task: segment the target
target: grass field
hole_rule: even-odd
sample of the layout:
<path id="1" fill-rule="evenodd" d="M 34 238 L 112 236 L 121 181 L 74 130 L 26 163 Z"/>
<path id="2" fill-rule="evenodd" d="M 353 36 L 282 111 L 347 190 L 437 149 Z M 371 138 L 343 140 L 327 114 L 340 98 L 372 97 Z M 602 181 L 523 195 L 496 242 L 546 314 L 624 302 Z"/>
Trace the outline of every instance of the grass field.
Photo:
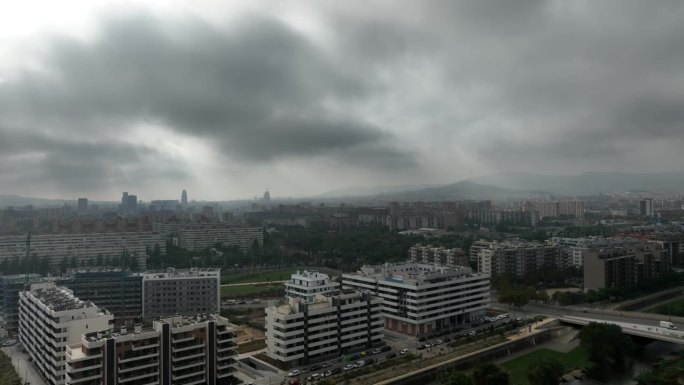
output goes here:
<path id="1" fill-rule="evenodd" d="M 284 269 L 282 270 L 266 272 L 246 273 L 231 273 L 222 275 L 221 280 L 221 284 L 231 284 L 246 283 L 257 282 L 280 281 L 287 280 L 295 270 L 291 269 Z"/>
<path id="2" fill-rule="evenodd" d="M 21 382 L 10 361 L 9 357 L 7 357 L 3 351 L 0 351 L 0 384 L 5 385 L 21 385 Z"/>
<path id="3" fill-rule="evenodd" d="M 227 286 L 221 287 L 221 298 L 231 298 L 255 296 L 261 294 L 278 295 L 281 291 L 284 296 L 284 289 L 283 285 L 279 284 L 275 285 L 256 285 L 244 284 L 246 285 L 232 286 Z"/>
<path id="4" fill-rule="evenodd" d="M 680 316 L 684 316 L 684 299 L 681 298 L 647 309 L 646 312 L 660 314 L 665 315 Z"/>
<path id="5" fill-rule="evenodd" d="M 512 385 L 528 385 L 527 372 L 529 367 L 535 365 L 537 361 L 544 357 L 555 357 L 562 363 L 566 371 L 575 368 L 587 368 L 590 364 L 585 351 L 580 346 L 567 353 L 563 353 L 544 348 L 504 363 L 500 365 L 510 372 Z"/>

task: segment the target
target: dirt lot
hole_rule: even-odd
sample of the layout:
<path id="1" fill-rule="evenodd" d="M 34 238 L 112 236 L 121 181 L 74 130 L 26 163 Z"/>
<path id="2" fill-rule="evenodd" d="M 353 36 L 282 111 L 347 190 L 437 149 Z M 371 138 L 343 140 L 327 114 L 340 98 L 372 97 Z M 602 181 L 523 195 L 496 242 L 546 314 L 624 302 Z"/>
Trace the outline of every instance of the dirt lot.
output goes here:
<path id="1" fill-rule="evenodd" d="M 238 335 L 238 345 L 256 339 L 261 339 L 265 338 L 265 333 L 261 330 L 254 328 L 244 325 L 246 326 L 241 326 Z"/>

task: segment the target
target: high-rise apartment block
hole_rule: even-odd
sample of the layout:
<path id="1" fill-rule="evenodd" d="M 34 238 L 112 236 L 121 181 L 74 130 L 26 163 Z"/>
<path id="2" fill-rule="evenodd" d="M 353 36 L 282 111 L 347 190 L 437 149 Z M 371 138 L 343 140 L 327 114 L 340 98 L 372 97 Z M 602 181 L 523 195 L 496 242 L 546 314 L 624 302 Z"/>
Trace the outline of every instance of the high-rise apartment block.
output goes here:
<path id="1" fill-rule="evenodd" d="M 639 201 L 639 212 L 641 216 L 651 217 L 651 218 L 655 216 L 655 211 L 654 200 L 650 198 L 646 198 Z"/>
<path id="2" fill-rule="evenodd" d="M 142 276 L 118 269 L 90 269 L 77 271 L 70 277 L 59 280 L 59 285 L 64 286 L 71 290 L 75 296 L 82 300 L 93 302 L 98 306 L 106 309 L 113 314 L 116 325 L 122 325 L 133 324 L 140 321 L 142 310 Z"/>
<path id="3" fill-rule="evenodd" d="M 305 271 L 301 272 L 298 271 L 294 274 L 291 275 L 291 279 L 285 283 L 285 289 L 286 297 L 297 298 L 302 298 L 309 301 L 313 301 L 317 295 L 322 294 L 334 293 L 340 290 L 340 284 L 331 280 L 329 276 L 320 272 L 303 270 Z"/>
<path id="4" fill-rule="evenodd" d="M 524 212 L 533 212 L 537 213 L 539 221 L 545 218 L 556 218 L 562 216 L 567 216 L 577 218 L 581 218 L 584 216 L 585 206 L 585 202 L 581 201 L 528 201 L 523 203 L 522 208 Z"/>
<path id="5" fill-rule="evenodd" d="M 635 244 L 588 251 L 584 257 L 584 289 L 593 289 L 630 286 L 644 280 L 655 278 L 669 270 L 668 256 L 660 244 L 652 242 L 643 242 Z"/>
<path id="6" fill-rule="evenodd" d="M 183 190 L 181 196 L 181 206 L 183 210 L 187 210 L 188 208 L 188 199 L 186 190 Z"/>
<path id="7" fill-rule="evenodd" d="M 141 273 L 142 279 L 142 315 L 144 319 L 148 319 L 179 315 L 191 316 L 197 314 L 218 314 L 220 310 L 220 269 L 213 269 L 209 268 L 178 270 L 170 268 L 165 271 Z"/>
<path id="8" fill-rule="evenodd" d="M 448 330 L 455 326 L 472 322 L 483 318 L 485 309 L 489 303 L 490 280 L 488 275 L 480 274 L 473 274 L 469 267 L 447 267 L 433 264 L 409 263 L 364 266 L 356 273 L 343 275 L 343 289 L 352 289 L 368 291 L 373 295 L 382 298 L 382 307 L 385 320 L 385 329 L 413 336 L 428 334 L 441 330 Z"/>
<path id="9" fill-rule="evenodd" d="M 152 327 L 136 326 L 101 332 L 92 332 L 84 334 L 78 344 L 69 345 L 66 350 L 67 366 L 67 384 L 90 385 L 149 384 L 197 385 L 201 384 L 216 385 L 226 385 L 235 383 L 233 375 L 237 366 L 236 327 L 222 317 L 214 315 L 198 315 L 193 317 L 171 317 L 153 321 Z"/>
<path id="10" fill-rule="evenodd" d="M 218 243 L 228 247 L 233 246 L 239 247 L 242 251 L 249 251 L 255 241 L 259 247 L 263 247 L 263 229 L 260 227 L 238 227 L 220 223 L 168 223 L 164 224 L 155 224 L 155 230 L 159 231 L 164 234 L 174 236 L 178 241 L 178 246 L 191 251 L 202 250 L 213 247 Z"/>
<path id="11" fill-rule="evenodd" d="M 90 332 L 104 331 L 110 329 L 113 318 L 111 314 L 90 302 L 82 301 L 74 296 L 70 290 L 56 286 L 52 283 L 37 283 L 31 285 L 31 291 L 20 291 L 19 310 L 19 339 L 31 358 L 34 366 L 48 385 L 59 385 L 67 383 L 66 370 L 66 347 L 80 342 L 82 334 Z"/>
<path id="12" fill-rule="evenodd" d="M 364 350 L 382 344 L 383 334 L 382 300 L 367 293 L 352 291 L 345 291 L 338 294 L 318 294 L 311 300 L 291 296 L 288 304 L 266 308 L 266 335 L 267 353 L 269 357 L 291 367 L 322 361 L 349 352 Z"/>
<path id="13" fill-rule="evenodd" d="M 134 215 L 137 214 L 137 196 L 128 194 L 128 192 L 123 192 L 122 199 L 122 212 L 124 216 Z"/>
<path id="14" fill-rule="evenodd" d="M 428 264 L 430 263 L 434 263 L 450 267 L 457 266 L 469 266 L 468 258 L 465 252 L 460 248 L 453 248 L 449 249 L 442 246 L 438 247 L 430 245 L 424 245 L 418 244 L 413 246 L 409 250 L 409 261 L 411 262 Z"/>
<path id="15" fill-rule="evenodd" d="M 86 198 L 78 198 L 77 205 L 78 211 L 80 212 L 84 212 L 88 211 L 88 199 Z"/>
<path id="16" fill-rule="evenodd" d="M 600 238 L 596 237 L 576 238 L 571 238 L 555 237 L 550 239 L 547 243 L 553 245 L 558 245 L 561 247 L 562 259 L 562 265 L 565 267 L 573 266 L 580 269 L 584 264 L 584 256 L 588 251 L 628 245 L 637 243 L 638 241 L 634 239 L 624 238 Z"/>
<path id="17" fill-rule="evenodd" d="M 493 275 L 507 274 L 519 277 L 522 277 L 527 274 L 545 268 L 562 268 L 563 264 L 562 255 L 560 246 L 554 245 L 549 245 L 520 241 L 506 241 L 504 242 L 489 242 L 484 248 L 481 241 L 477 248 L 478 268 L 478 272 L 488 275 Z"/>
<path id="18" fill-rule="evenodd" d="M 19 293 L 25 290 L 26 285 L 40 280 L 41 276 L 37 274 L 21 274 L 23 275 L 0 276 L 0 304 L 2 308 L 3 327 L 12 335 L 17 336 L 19 327 Z"/>

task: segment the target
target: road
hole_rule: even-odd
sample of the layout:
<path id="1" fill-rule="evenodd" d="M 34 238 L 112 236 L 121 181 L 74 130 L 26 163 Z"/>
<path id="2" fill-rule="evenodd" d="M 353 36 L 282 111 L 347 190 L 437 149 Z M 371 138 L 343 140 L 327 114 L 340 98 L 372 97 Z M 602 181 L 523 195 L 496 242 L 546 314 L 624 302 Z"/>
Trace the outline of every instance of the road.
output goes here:
<path id="1" fill-rule="evenodd" d="M 45 385 L 45 383 L 32 364 L 28 362 L 28 354 L 22 352 L 19 344 L 9 347 L 3 347 L 2 349 L 7 356 L 11 358 L 14 367 L 22 382 L 27 383 L 30 385 Z"/>
<path id="2" fill-rule="evenodd" d="M 257 285 L 279 284 L 287 282 L 289 281 L 285 280 L 277 280 L 275 281 L 269 281 L 249 282 L 243 283 L 225 284 L 219 285 L 222 287 L 238 286 Z"/>

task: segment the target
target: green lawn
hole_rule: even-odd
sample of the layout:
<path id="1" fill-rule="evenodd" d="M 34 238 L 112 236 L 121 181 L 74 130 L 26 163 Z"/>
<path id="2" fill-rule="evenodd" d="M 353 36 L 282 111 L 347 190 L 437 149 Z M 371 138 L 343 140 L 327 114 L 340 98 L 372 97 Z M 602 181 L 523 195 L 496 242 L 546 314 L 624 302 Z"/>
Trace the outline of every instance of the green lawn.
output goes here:
<path id="1" fill-rule="evenodd" d="M 274 285 L 253 285 L 245 284 L 247 285 L 231 286 L 227 286 L 221 287 L 221 294 L 222 298 L 233 298 L 238 297 L 251 296 L 261 294 L 279 294 L 282 290 L 282 295 L 284 295 L 284 286 L 280 284 Z"/>
<path id="2" fill-rule="evenodd" d="M 296 270 L 288 269 L 268 272 L 246 273 L 230 273 L 222 275 L 221 280 L 221 284 L 230 284 L 245 283 L 258 282 L 279 281 L 288 280 L 290 277 Z"/>
<path id="3" fill-rule="evenodd" d="M 684 299 L 680 298 L 667 303 L 663 304 L 647 309 L 646 312 L 654 313 L 659 314 L 665 315 L 680 316 L 684 316 Z"/>
<path id="4" fill-rule="evenodd" d="M 505 368 L 510 373 L 512 385 L 528 385 L 527 375 L 528 367 L 532 366 L 539 360 L 544 357 L 555 357 L 562 363 L 566 371 L 575 368 L 588 367 L 590 364 L 588 360 L 587 355 L 583 348 L 578 347 L 567 353 L 562 353 L 549 349 L 543 348 L 512 360 L 504 363 L 501 366 Z"/>
<path id="5" fill-rule="evenodd" d="M 9 357 L 7 357 L 3 351 L 0 351 L 0 384 L 5 385 L 21 385 L 21 382 L 10 361 Z"/>

